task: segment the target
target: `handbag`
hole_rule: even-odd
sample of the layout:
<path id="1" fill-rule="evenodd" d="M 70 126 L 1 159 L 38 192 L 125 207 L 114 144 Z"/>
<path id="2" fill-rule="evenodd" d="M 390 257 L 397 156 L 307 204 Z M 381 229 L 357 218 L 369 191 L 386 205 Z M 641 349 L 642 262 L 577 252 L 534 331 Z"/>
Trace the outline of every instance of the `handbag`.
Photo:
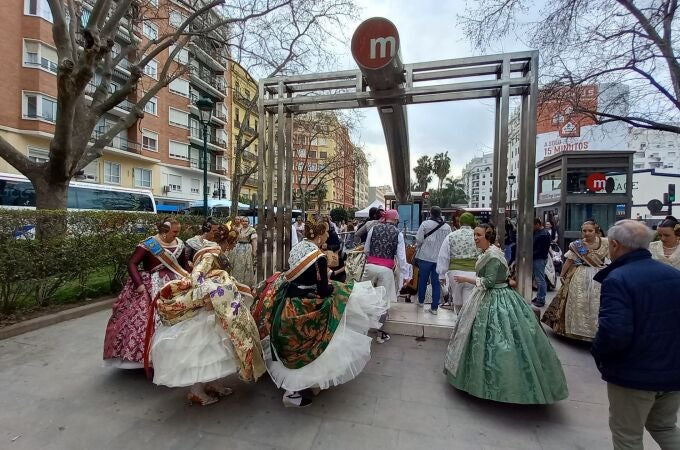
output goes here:
<path id="1" fill-rule="evenodd" d="M 362 280 L 366 262 L 366 257 L 363 250 L 362 246 L 358 249 L 347 253 L 347 258 L 345 262 L 345 270 L 347 277 L 347 281 L 352 280 L 357 281 L 357 282 Z"/>
<path id="2" fill-rule="evenodd" d="M 332 269 L 340 266 L 339 255 L 335 252 L 330 250 L 326 250 L 325 253 L 327 260 L 328 267 Z"/>

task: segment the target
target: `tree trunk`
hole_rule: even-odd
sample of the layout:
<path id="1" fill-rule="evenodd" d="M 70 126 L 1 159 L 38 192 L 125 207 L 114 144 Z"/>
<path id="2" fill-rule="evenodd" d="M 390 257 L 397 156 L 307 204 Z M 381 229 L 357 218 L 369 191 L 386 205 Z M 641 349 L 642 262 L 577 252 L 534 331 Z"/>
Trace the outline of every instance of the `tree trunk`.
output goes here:
<path id="1" fill-rule="evenodd" d="M 70 180 L 54 182 L 50 182 L 44 179 L 32 180 L 36 196 L 36 206 L 37 210 L 62 210 L 62 214 L 56 213 L 38 217 L 36 224 L 36 237 L 39 239 L 48 239 L 54 237 L 66 235 L 66 210 L 68 203 L 68 188 Z"/>

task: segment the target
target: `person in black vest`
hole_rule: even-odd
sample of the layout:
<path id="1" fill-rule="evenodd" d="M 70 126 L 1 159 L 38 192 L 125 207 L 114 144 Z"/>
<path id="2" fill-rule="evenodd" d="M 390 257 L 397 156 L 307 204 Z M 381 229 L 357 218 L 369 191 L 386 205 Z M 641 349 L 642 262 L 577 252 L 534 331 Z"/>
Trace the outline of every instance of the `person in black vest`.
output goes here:
<path id="1" fill-rule="evenodd" d="M 385 211 L 379 223 L 368 232 L 364 250 L 367 258 L 364 273 L 374 286 L 381 286 L 385 288 L 385 295 L 389 302 L 397 302 L 397 286 L 399 282 L 396 276 L 396 270 L 398 265 L 401 283 L 407 282 L 411 278 L 410 271 L 410 265 L 406 262 L 405 243 L 403 235 L 397 228 L 399 217 L 397 210 L 390 209 Z M 381 331 L 377 340 L 380 344 L 389 339 L 389 335 Z"/>

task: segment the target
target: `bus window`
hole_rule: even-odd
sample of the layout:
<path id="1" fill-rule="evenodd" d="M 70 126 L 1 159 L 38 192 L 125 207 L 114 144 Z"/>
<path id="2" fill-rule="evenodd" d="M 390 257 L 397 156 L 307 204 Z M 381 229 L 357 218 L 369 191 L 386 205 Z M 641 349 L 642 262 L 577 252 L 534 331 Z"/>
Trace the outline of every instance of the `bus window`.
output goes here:
<path id="1" fill-rule="evenodd" d="M 0 180 L 1 204 L 3 206 L 8 206 L 35 207 L 35 192 L 30 182 L 26 181 L 22 181 Z"/>
<path id="2" fill-rule="evenodd" d="M 82 209 L 107 210 L 128 211 L 142 211 L 153 212 L 153 207 L 151 199 L 148 195 L 134 193 L 109 191 L 98 189 L 77 188 L 77 208 Z"/>

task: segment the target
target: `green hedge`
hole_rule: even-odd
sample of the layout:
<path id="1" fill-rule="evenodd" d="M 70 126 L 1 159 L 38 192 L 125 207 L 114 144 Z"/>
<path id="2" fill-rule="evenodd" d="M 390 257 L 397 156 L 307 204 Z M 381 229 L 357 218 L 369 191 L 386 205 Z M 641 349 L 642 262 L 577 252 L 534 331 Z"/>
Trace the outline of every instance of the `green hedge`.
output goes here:
<path id="1" fill-rule="evenodd" d="M 143 213 L 0 210 L 0 307 L 0 313 L 9 314 L 21 307 L 38 305 L 43 306 L 50 304 L 59 290 L 68 284 L 77 286 L 75 300 L 88 297 L 88 281 L 92 275 L 105 273 L 110 283 L 110 292 L 116 292 L 125 280 L 127 259 L 141 240 L 156 233 L 156 223 L 166 216 Z M 199 233 L 202 217 L 179 215 L 174 217 L 182 224 L 181 238 L 185 239 Z M 67 230 L 59 233 L 40 232 L 36 239 L 35 224 L 40 224 L 41 230 Z"/>

